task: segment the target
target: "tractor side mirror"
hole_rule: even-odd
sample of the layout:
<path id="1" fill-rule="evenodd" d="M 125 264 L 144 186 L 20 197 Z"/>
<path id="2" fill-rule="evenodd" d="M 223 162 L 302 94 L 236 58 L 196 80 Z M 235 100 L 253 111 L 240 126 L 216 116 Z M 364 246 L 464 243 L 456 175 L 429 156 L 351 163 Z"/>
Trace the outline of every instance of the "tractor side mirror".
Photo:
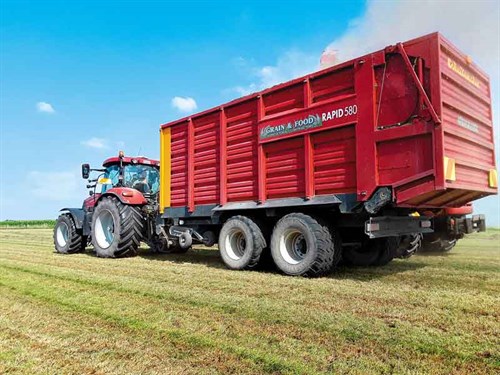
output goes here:
<path id="1" fill-rule="evenodd" d="M 90 174 L 90 165 L 88 164 L 82 164 L 82 178 L 84 179 L 88 179 Z"/>
<path id="2" fill-rule="evenodd" d="M 93 196 L 94 195 L 94 191 L 90 190 L 89 192 L 89 196 Z"/>

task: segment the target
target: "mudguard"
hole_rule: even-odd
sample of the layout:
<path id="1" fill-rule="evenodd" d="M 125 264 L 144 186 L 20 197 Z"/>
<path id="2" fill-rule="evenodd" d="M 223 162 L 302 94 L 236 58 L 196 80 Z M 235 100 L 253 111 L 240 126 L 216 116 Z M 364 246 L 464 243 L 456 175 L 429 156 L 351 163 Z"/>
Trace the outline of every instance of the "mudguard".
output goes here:
<path id="1" fill-rule="evenodd" d="M 80 208 L 63 208 L 59 211 L 62 213 L 69 213 L 73 219 L 75 223 L 75 225 L 77 229 L 81 229 L 83 227 L 83 223 L 85 215 L 84 209 Z"/>
<path id="2" fill-rule="evenodd" d="M 98 198 L 96 204 L 104 198 L 104 197 L 111 196 L 115 197 L 120 200 L 121 203 L 128 205 L 143 205 L 147 203 L 147 201 L 141 192 L 135 189 L 123 187 L 117 187 L 111 189 L 107 191 Z"/>

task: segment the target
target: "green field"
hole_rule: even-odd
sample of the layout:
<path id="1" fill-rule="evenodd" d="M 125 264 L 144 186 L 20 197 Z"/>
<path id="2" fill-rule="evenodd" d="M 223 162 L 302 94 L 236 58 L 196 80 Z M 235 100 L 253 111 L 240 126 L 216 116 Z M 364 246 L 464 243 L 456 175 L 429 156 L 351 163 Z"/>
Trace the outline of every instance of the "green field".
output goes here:
<path id="1" fill-rule="evenodd" d="M 0 221 L 0 229 L 9 228 L 53 228 L 55 224 L 55 220 L 7 220 L 5 221 Z"/>
<path id="2" fill-rule="evenodd" d="M 86 253 L 66 256 L 53 253 L 51 229 L 35 229 L 1 228 L 0 236 L 0 373 L 55 374 L 237 373 L 242 374 L 271 373 L 395 373 L 490 374 L 500 372 L 500 230 L 492 231 L 465 239 L 447 256 L 415 256 L 407 261 L 397 260 L 382 268 L 340 269 L 329 277 L 316 279 L 286 277 L 272 272 L 239 272 L 225 270 L 215 250 L 198 249 L 183 255 L 152 256 L 145 248 L 138 257 L 129 259 L 97 259 L 89 248 Z"/>

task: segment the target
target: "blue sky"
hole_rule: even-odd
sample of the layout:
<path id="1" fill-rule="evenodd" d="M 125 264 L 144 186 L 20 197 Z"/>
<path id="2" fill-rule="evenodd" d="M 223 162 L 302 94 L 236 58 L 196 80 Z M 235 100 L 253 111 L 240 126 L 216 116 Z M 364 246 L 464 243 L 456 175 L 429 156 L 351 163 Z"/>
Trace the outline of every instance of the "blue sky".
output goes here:
<path id="1" fill-rule="evenodd" d="M 498 35 L 499 6 L 495 2 L 453 3 L 453 9 L 445 8 L 451 3 L 414 2 L 402 3 L 313 1 L 288 3 L 267 1 L 238 2 L 58 1 L 3 1 L 0 6 L 0 59 L 1 64 L 0 141 L 0 219 L 37 218 L 54 218 L 61 206 L 79 206 L 86 195 L 85 182 L 79 178 L 79 165 L 85 161 L 97 166 L 107 157 L 122 149 L 127 153 L 157 157 L 159 153 L 158 125 L 186 114 L 184 110 L 202 110 L 247 93 L 303 74 L 316 69 L 322 51 L 331 44 L 347 58 L 438 29 L 462 49 L 470 52 L 492 77 L 497 109 L 499 88 L 498 58 L 491 58 L 491 44 L 495 45 L 498 57 L 498 37 L 488 34 L 485 41 L 485 28 Z M 498 199 L 489 198 L 476 206 L 499 226 Z M 468 24 L 478 23 L 463 32 L 457 25 L 466 15 Z M 193 101 L 178 99 L 173 104 L 174 97 L 189 98 Z M 429 8 L 437 15 L 429 17 Z M 473 39 L 481 35 L 481 44 Z"/>

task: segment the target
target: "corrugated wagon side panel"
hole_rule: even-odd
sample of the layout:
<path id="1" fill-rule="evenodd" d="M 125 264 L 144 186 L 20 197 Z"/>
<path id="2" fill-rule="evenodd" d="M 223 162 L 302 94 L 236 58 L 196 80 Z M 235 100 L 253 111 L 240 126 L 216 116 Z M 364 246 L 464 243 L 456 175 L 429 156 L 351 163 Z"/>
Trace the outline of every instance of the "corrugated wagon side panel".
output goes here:
<path id="1" fill-rule="evenodd" d="M 490 84 L 488 78 L 471 62 L 470 58 L 461 53 L 450 43 L 445 39 L 441 37 L 440 54 L 442 113 L 442 121 L 444 133 L 444 156 L 453 159 L 455 166 L 455 174 L 454 179 L 447 179 L 447 187 L 464 190 L 462 195 L 468 194 L 467 191 L 479 191 L 496 190 L 490 188 L 488 184 L 489 171 L 495 168 L 495 162 L 490 90 Z"/>
<path id="2" fill-rule="evenodd" d="M 192 120 L 194 131 L 193 141 L 194 145 L 193 150 L 194 170 L 194 175 L 192 177 L 194 181 L 194 205 L 211 204 L 219 203 L 220 180 L 220 163 L 219 154 L 220 150 L 219 121 L 220 118 L 218 112 L 213 112 Z"/>
<path id="3" fill-rule="evenodd" d="M 258 144 L 257 139 L 257 101 L 253 100 L 244 102 L 235 106 L 231 106 L 225 109 L 226 127 L 226 164 L 227 198 L 228 202 L 251 200 L 257 200 L 258 196 L 258 161 L 257 148 Z"/>
<path id="4" fill-rule="evenodd" d="M 313 135 L 312 140 L 313 144 L 314 192 L 317 195 L 356 192 L 356 155 L 355 132 L 354 126 L 347 127 L 323 132 Z"/>
<path id="5" fill-rule="evenodd" d="M 188 169 L 187 159 L 188 153 L 188 131 L 187 122 L 184 122 L 171 127 L 171 206 L 176 207 L 187 206 Z"/>
<path id="6" fill-rule="evenodd" d="M 305 194 L 305 182 L 304 143 L 302 137 L 299 138 L 271 143 L 266 145 L 264 149 L 266 161 L 265 160 L 266 170 L 266 182 L 267 198 L 303 197 Z"/>

